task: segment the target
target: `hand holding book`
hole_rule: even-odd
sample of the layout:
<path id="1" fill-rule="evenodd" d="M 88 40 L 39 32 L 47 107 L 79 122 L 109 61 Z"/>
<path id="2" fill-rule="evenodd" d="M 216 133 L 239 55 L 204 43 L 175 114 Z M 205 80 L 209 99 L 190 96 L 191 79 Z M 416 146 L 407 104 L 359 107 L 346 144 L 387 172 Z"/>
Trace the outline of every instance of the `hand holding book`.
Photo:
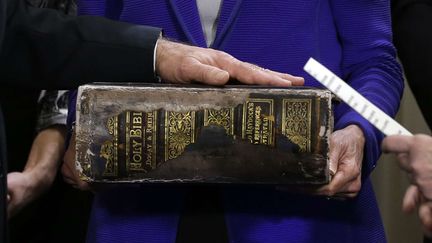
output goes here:
<path id="1" fill-rule="evenodd" d="M 90 186 L 89 188 L 89 184 L 80 179 L 79 173 L 76 169 L 75 162 L 75 133 L 73 133 L 71 137 L 70 142 L 68 148 L 65 153 L 63 160 L 63 163 L 61 168 L 61 172 L 63 176 L 65 182 L 69 184 L 73 187 L 77 189 L 85 190 L 89 190 Z"/>
<path id="2" fill-rule="evenodd" d="M 362 130 L 356 125 L 351 125 L 343 129 L 335 131 L 330 138 L 330 170 L 334 175 L 330 184 L 319 189 L 318 193 L 328 196 L 334 196 L 346 198 L 347 197 L 351 198 L 356 197 L 361 187 L 361 173 L 365 139 Z"/>

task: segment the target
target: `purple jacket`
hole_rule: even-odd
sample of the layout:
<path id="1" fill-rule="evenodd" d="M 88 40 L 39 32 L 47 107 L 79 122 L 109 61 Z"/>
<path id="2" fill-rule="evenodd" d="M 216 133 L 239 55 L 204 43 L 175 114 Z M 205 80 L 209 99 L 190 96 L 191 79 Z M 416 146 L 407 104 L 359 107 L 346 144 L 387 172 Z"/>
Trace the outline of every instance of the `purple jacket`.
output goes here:
<path id="1" fill-rule="evenodd" d="M 387 113 L 394 116 L 398 108 L 403 89 L 401 69 L 396 60 L 391 31 L 389 0 L 304 0 L 300 1 L 278 0 L 223 0 L 215 41 L 211 48 L 222 50 L 241 60 L 257 64 L 266 68 L 305 77 L 307 86 L 321 86 L 301 69 L 309 57 L 314 57 L 345 80 L 354 88 Z M 366 138 L 365 152 L 362 175 L 363 185 L 358 197 L 352 200 L 340 201 L 315 197 L 294 195 L 271 189 L 244 188 L 240 189 L 228 188 L 224 191 L 226 219 L 230 242 L 385 242 L 384 232 L 369 176 L 380 154 L 380 145 L 383 135 L 357 113 L 344 104 L 335 107 L 335 129 L 341 129 L 350 124 L 357 124 L 362 128 Z M 89 228 L 89 242 L 174 242 L 179 209 L 181 208 L 182 190 L 163 189 L 159 191 L 147 186 L 125 190 L 97 193 Z M 166 37 L 200 46 L 206 46 L 195 1 L 189 0 L 79 0 L 78 5 L 80 14 L 102 15 L 119 20 L 163 28 Z M 170 210 L 152 211 L 151 207 L 165 207 Z"/>

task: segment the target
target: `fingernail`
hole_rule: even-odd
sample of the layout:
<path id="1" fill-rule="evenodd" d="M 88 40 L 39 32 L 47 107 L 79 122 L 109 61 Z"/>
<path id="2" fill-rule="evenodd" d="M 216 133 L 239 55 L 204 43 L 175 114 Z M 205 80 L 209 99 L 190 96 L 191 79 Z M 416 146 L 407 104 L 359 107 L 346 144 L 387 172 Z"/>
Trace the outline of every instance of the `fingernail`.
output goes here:
<path id="1" fill-rule="evenodd" d="M 336 170 L 333 168 L 329 168 L 329 172 L 331 177 L 332 177 L 336 174 Z"/>

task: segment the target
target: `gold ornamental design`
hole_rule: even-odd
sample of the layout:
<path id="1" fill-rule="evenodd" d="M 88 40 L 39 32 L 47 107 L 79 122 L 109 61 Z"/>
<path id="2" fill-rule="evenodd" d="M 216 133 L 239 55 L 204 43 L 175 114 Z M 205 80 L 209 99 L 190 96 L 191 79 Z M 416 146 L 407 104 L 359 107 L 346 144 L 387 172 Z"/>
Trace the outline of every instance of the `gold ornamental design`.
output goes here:
<path id="1" fill-rule="evenodd" d="M 165 114 L 165 161 L 176 158 L 183 153 L 186 146 L 190 144 L 195 142 L 195 112 L 193 111 L 183 113 L 177 112 L 166 111 Z"/>
<path id="2" fill-rule="evenodd" d="M 113 159 L 114 153 L 114 148 L 113 141 L 106 141 L 101 145 L 100 157 L 106 160 L 105 169 L 103 174 L 106 175 L 113 175 L 114 173 L 114 165 L 113 167 L 114 161 L 114 157 Z"/>
<path id="3" fill-rule="evenodd" d="M 228 135 L 234 135 L 234 108 L 223 108 L 219 110 L 216 110 L 212 109 L 208 110 L 206 109 L 204 112 L 204 126 L 214 125 L 223 127 Z"/>
<path id="4" fill-rule="evenodd" d="M 108 119 L 107 122 L 106 126 L 108 130 L 108 132 L 110 135 L 114 135 L 114 132 L 116 120 L 117 117 L 112 117 Z"/>
<path id="5" fill-rule="evenodd" d="M 113 140 L 109 140 L 104 142 L 101 146 L 100 153 L 100 157 L 106 160 L 105 169 L 103 173 L 103 176 L 117 176 L 118 166 L 118 118 L 119 117 L 115 116 L 108 119 L 106 125 L 109 134 L 113 136 Z"/>
<path id="6" fill-rule="evenodd" d="M 283 99 L 282 124 L 282 133 L 287 137 L 294 143 L 300 147 L 300 152 L 311 152 L 311 133 L 310 135 L 311 127 L 311 113 L 312 101 L 309 99 Z"/>

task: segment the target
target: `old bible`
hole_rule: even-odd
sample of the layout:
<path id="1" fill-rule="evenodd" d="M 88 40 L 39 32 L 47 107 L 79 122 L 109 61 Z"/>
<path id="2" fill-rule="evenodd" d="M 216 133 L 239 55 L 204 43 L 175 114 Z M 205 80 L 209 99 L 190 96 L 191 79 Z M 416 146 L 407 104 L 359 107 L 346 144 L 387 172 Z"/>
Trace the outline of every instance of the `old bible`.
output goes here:
<path id="1" fill-rule="evenodd" d="M 330 179 L 328 154 L 329 146 L 329 136 L 333 129 L 332 96 L 329 91 L 310 88 L 282 88 L 247 86 L 227 86 L 223 87 L 160 85 L 138 85 L 130 86 L 111 84 L 93 84 L 81 86 L 78 91 L 76 126 L 76 165 L 83 180 L 91 182 L 191 183 L 246 183 L 314 185 L 328 183 Z"/>

